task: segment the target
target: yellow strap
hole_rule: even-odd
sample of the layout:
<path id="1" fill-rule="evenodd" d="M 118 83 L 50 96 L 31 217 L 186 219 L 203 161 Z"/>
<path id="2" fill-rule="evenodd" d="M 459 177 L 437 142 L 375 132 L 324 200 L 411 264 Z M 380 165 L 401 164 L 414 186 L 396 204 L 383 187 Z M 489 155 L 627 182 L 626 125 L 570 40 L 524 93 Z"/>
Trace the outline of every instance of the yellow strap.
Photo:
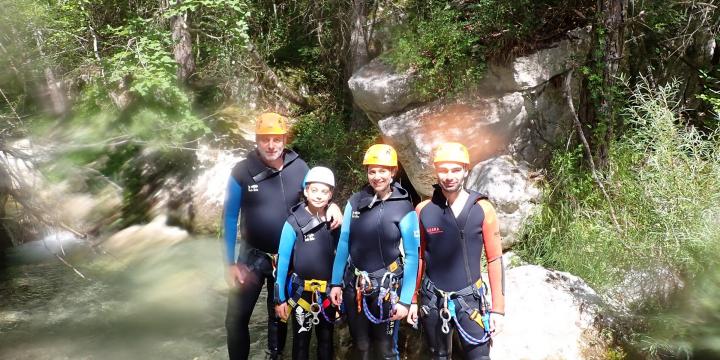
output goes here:
<path id="1" fill-rule="evenodd" d="M 297 305 L 298 305 L 306 311 L 309 312 L 310 310 L 310 303 L 308 303 L 305 299 L 301 298 L 297 303 Z"/>
<path id="2" fill-rule="evenodd" d="M 388 270 L 391 272 L 395 272 L 398 268 L 399 266 L 397 261 L 393 261 L 388 267 Z"/>
<path id="3" fill-rule="evenodd" d="M 327 281 L 321 280 L 317 280 L 313 279 L 311 280 L 305 280 L 304 283 L 304 291 L 312 291 L 310 292 L 318 291 L 322 293 L 325 293 L 327 289 Z"/>
<path id="4" fill-rule="evenodd" d="M 480 326 L 484 329 L 484 325 L 482 320 L 482 316 L 478 310 L 476 309 L 474 309 L 472 313 L 470 315 L 470 319 L 474 321 Z"/>

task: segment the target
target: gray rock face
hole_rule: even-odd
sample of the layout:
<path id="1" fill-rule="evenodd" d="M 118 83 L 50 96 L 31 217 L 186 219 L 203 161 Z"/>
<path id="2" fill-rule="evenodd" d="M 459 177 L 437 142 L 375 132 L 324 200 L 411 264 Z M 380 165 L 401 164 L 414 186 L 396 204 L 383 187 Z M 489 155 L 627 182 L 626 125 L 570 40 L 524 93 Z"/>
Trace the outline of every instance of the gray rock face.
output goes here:
<path id="1" fill-rule="evenodd" d="M 376 120 L 386 115 L 403 110 L 407 106 L 417 100 L 412 91 L 412 75 L 408 72 L 401 74 L 394 72 L 391 66 L 385 63 L 381 59 L 376 58 L 353 74 L 348 81 L 348 86 L 352 92 L 354 101 L 362 110 L 366 112 L 371 119 Z"/>
<path id="2" fill-rule="evenodd" d="M 522 161 L 517 161 L 507 154 L 480 162 L 473 168 L 468 178 L 467 187 L 489 196 L 498 213 L 498 217 L 503 244 L 503 248 L 509 248 L 517 240 L 515 234 L 520 227 L 523 220 L 529 216 L 540 199 L 541 192 L 532 179 L 529 163 Z"/>
<path id="3" fill-rule="evenodd" d="M 563 78 L 575 60 L 584 57 L 588 47 L 589 34 L 585 28 L 568 33 L 566 38 L 550 47 L 510 61 L 505 64 L 491 64 L 487 74 L 477 85 L 477 91 L 467 93 L 452 101 L 437 100 L 431 103 L 416 105 L 412 93 L 412 76 L 405 74 L 394 74 L 390 68 L 376 61 L 357 72 L 349 82 L 356 103 L 372 118 L 376 120 L 384 141 L 394 146 L 402 164 L 416 190 L 423 195 L 430 196 L 435 180 L 432 165 L 432 151 L 440 142 L 457 141 L 467 145 L 473 164 L 482 163 L 486 165 L 475 169 L 468 183 L 468 188 L 488 192 L 497 203 L 501 224 L 501 232 L 506 238 L 504 245 L 508 246 L 515 241 L 514 234 L 531 211 L 541 194 L 535 185 L 531 170 L 544 167 L 549 159 L 552 145 L 566 142 L 573 122 L 566 102 Z"/>
<path id="4" fill-rule="evenodd" d="M 506 271 L 506 313 L 503 331 L 494 337 L 490 355 L 494 359 L 603 359 L 610 342 L 601 335 L 601 330 L 604 325 L 601 309 L 602 301 L 595 291 L 581 279 L 568 273 L 548 270 L 534 265 L 524 265 Z"/>

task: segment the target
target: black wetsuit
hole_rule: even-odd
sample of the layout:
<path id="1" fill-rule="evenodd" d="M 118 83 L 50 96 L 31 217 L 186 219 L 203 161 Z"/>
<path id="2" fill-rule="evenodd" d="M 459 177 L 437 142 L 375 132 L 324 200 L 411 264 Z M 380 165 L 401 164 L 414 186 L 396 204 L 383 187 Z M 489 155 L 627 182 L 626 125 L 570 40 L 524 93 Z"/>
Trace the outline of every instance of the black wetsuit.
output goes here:
<path id="1" fill-rule="evenodd" d="M 394 182 L 391 196 L 385 200 L 377 200 L 373 190 L 369 185 L 351 197 L 345 209 L 341 233 L 333 269 L 332 284 L 338 286 L 344 284 L 343 297 L 348 322 L 356 353 L 361 359 L 370 359 L 370 339 L 372 338 L 383 359 L 398 359 L 395 341 L 398 325 L 394 321 L 378 324 L 372 323 L 363 313 L 357 311 L 354 269 L 371 273 L 379 271 L 383 272 L 401 256 L 399 245 L 402 238 L 405 255 L 404 260 L 404 270 L 401 266 L 397 271 L 401 285 L 400 290 L 399 303 L 409 306 L 415 287 L 419 241 L 417 217 L 407 192 Z M 372 314 L 388 314 L 390 309 L 387 301 L 381 310 L 377 305 L 377 290 L 373 295 L 366 297 L 368 308 Z"/>
<path id="2" fill-rule="evenodd" d="M 442 323 L 438 312 L 445 304 L 437 289 L 447 292 L 454 292 L 471 287 L 481 278 L 481 257 L 484 245 L 483 234 L 484 210 L 476 201 L 487 197 L 469 190 L 469 197 L 457 219 L 438 185 L 431 200 L 418 206 L 423 246 L 422 256 L 425 266 L 425 277 L 419 290 L 420 298 L 420 318 L 433 359 L 450 359 L 452 351 L 451 347 L 453 331 L 457 328 L 453 321 L 449 321 L 449 331 L 446 335 L 441 329 Z M 457 310 L 457 320 L 465 331 L 474 338 L 481 339 L 486 335 L 484 328 L 470 318 L 470 313 L 460 310 L 481 308 L 481 296 L 478 292 L 451 298 Z M 489 341 L 481 344 L 471 344 L 459 335 L 465 359 L 489 359 Z"/>
<path id="3" fill-rule="evenodd" d="M 232 290 L 229 297 L 226 321 L 228 352 L 231 359 L 248 359 L 250 339 L 249 332 L 249 321 L 264 282 L 267 286 L 268 332 L 268 351 L 274 357 L 283 351 L 288 326 L 275 316 L 273 299 L 274 281 L 272 260 L 270 256 L 277 253 L 282 227 L 290 212 L 291 207 L 299 203 L 303 180 L 308 170 L 307 164 L 293 151 L 285 150 L 283 168 L 279 170 L 270 168 L 263 163 L 256 150 L 249 153 L 246 159 L 237 163 L 233 169 L 228 184 L 224 213 L 226 259 L 229 264 L 240 263 L 247 265 L 252 271 L 255 278 L 247 281 L 238 288 Z M 241 209 L 240 226 L 241 247 L 236 261 L 235 257 L 238 219 Z"/>
<path id="4" fill-rule="evenodd" d="M 313 292 L 299 289 L 306 281 L 319 280 L 326 282 L 326 289 L 319 293 L 320 297 L 316 299 L 322 306 L 323 300 L 328 299 L 334 256 L 340 233 L 340 229 L 330 230 L 328 223 L 321 221 L 307 211 L 304 204 L 298 204 L 286 221 L 281 236 L 278 257 L 276 288 L 276 303 L 283 303 L 290 297 L 299 295 L 308 303 L 312 303 Z M 317 338 L 317 359 L 324 360 L 333 360 L 333 322 L 336 311 L 332 306 L 323 309 L 325 316 L 318 316 L 320 322 L 316 325 L 311 325 L 310 313 L 299 305 L 293 309 L 289 309 L 289 315 L 294 327 L 292 360 L 303 360 L 309 358 L 309 349 L 312 326 L 314 327 Z M 294 274 L 295 282 L 290 281 L 289 276 L 290 268 Z M 324 303 L 329 305 L 329 300 Z"/>

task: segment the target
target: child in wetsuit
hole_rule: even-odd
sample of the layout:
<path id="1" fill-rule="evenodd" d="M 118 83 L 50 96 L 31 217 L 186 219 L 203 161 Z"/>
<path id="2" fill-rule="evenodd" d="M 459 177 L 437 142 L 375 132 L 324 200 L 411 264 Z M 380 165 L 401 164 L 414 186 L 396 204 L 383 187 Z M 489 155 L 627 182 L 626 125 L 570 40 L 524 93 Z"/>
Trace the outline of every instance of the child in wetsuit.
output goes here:
<path id="1" fill-rule="evenodd" d="M 332 197 L 335 181 L 331 170 L 324 167 L 313 167 L 307 174 L 304 184 L 305 201 L 293 207 L 282 231 L 279 248 L 275 289 L 275 309 L 277 316 L 284 320 L 291 319 L 294 333 L 292 355 L 293 360 L 308 359 L 311 333 L 314 327 L 317 338 L 317 359 L 333 360 L 333 323 L 338 313 L 328 298 L 334 258 L 339 236 L 339 229 L 330 230 L 326 217 L 325 211 Z"/>

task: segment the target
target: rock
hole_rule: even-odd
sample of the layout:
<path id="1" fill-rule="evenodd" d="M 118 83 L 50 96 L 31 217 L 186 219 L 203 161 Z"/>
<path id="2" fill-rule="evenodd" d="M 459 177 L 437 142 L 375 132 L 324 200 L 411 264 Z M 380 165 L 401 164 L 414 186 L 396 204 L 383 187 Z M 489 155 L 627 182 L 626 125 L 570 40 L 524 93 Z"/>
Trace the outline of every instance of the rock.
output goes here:
<path id="1" fill-rule="evenodd" d="M 244 158 L 245 151 L 241 151 L 242 155 L 229 150 L 212 149 L 207 146 L 201 146 L 197 154 L 199 163 L 199 173 L 192 186 L 193 197 L 192 202 L 194 211 L 193 228 L 195 233 L 216 234 L 221 227 L 220 223 L 227 184 L 232 169 L 236 163 Z"/>
<path id="2" fill-rule="evenodd" d="M 177 227 L 167 225 L 167 216 L 161 215 L 153 219 L 150 223 L 143 225 L 134 225 L 126 228 L 112 235 L 102 243 L 103 248 L 107 250 L 116 259 L 119 266 L 129 263 L 144 256 L 154 250 L 164 248 L 168 248 L 190 237 L 187 231 Z"/>
<path id="3" fill-rule="evenodd" d="M 684 282 L 678 273 L 662 265 L 647 269 L 634 269 L 624 272 L 622 280 L 612 285 L 603 294 L 604 301 L 613 309 L 615 317 L 627 323 L 632 322 L 637 315 L 643 313 L 643 307 L 649 304 L 660 304 L 669 308 L 673 305 L 672 302 L 678 300 L 674 296 L 685 286 Z"/>
<path id="4" fill-rule="evenodd" d="M 543 84 L 549 79 L 561 74 L 572 68 L 573 64 L 583 59 L 590 46 L 590 27 L 572 30 L 567 33 L 567 38 L 552 44 L 549 48 L 541 49 L 529 55 L 516 58 L 507 64 L 489 63 L 488 71 L 480 84 L 480 88 L 503 92 L 510 92 L 530 90 Z"/>
<path id="5" fill-rule="evenodd" d="M 412 89 L 412 74 L 408 72 L 399 74 L 389 65 L 379 58 L 376 58 L 353 74 L 348 81 L 348 85 L 352 93 L 355 104 L 368 114 L 370 119 L 376 120 L 388 114 L 394 113 L 402 110 L 410 104 L 418 100 Z"/>
<path id="6" fill-rule="evenodd" d="M 601 308 L 602 302 L 599 296 L 581 279 L 568 273 L 548 270 L 534 265 L 526 265 L 510 269 L 506 273 L 506 313 L 503 332 L 494 337 L 490 355 L 494 359 L 604 359 L 610 341 L 602 336 L 602 331 L 605 321 Z"/>
<path id="7" fill-rule="evenodd" d="M 465 102 L 459 102 L 452 104 L 445 104 L 438 102 L 423 106 L 395 116 L 386 117 L 378 122 L 384 140 L 395 148 L 398 152 L 399 159 L 417 191 L 427 196 L 432 195 L 432 186 L 436 181 L 432 166 L 432 150 L 439 144 L 446 141 L 456 141 L 466 144 L 470 153 L 472 164 L 503 152 L 512 135 L 518 131 L 522 119 L 526 116 L 523 96 L 518 92 L 499 97 L 476 97 Z"/>
<path id="8" fill-rule="evenodd" d="M 480 162 L 472 169 L 467 181 L 466 187 L 487 195 L 497 210 L 503 244 L 503 248 L 508 249 L 516 240 L 515 234 L 521 227 L 522 223 L 532 212 L 536 205 L 540 200 L 541 192 L 530 176 L 530 165 L 523 161 L 517 161 L 507 154 Z"/>
<path id="9" fill-rule="evenodd" d="M 439 100 L 424 104 L 417 104 L 411 90 L 413 77 L 407 74 L 395 74 L 392 69 L 377 62 L 360 69 L 349 83 L 356 103 L 372 118 L 376 120 L 384 142 L 394 146 L 398 153 L 399 159 L 413 186 L 421 195 L 430 196 L 435 182 L 431 159 L 433 147 L 442 142 L 457 141 L 468 146 L 472 164 L 482 163 L 493 168 L 473 177 L 468 187 L 490 192 L 494 200 L 498 201 L 504 245 L 509 246 L 516 240 L 514 235 L 539 198 L 541 191 L 532 185 L 533 170 L 546 166 L 554 146 L 565 142 L 572 129 L 572 119 L 567 104 L 564 85 L 564 74 L 571 69 L 576 59 L 583 58 L 588 50 L 589 38 L 588 28 L 568 32 L 566 38 L 534 53 L 513 59 L 504 64 L 490 64 L 487 74 L 477 85 L 477 90 L 463 94 L 452 100 Z M 577 80 L 573 79 L 570 86 L 577 89 Z M 493 186 L 494 181 L 504 182 Z"/>

